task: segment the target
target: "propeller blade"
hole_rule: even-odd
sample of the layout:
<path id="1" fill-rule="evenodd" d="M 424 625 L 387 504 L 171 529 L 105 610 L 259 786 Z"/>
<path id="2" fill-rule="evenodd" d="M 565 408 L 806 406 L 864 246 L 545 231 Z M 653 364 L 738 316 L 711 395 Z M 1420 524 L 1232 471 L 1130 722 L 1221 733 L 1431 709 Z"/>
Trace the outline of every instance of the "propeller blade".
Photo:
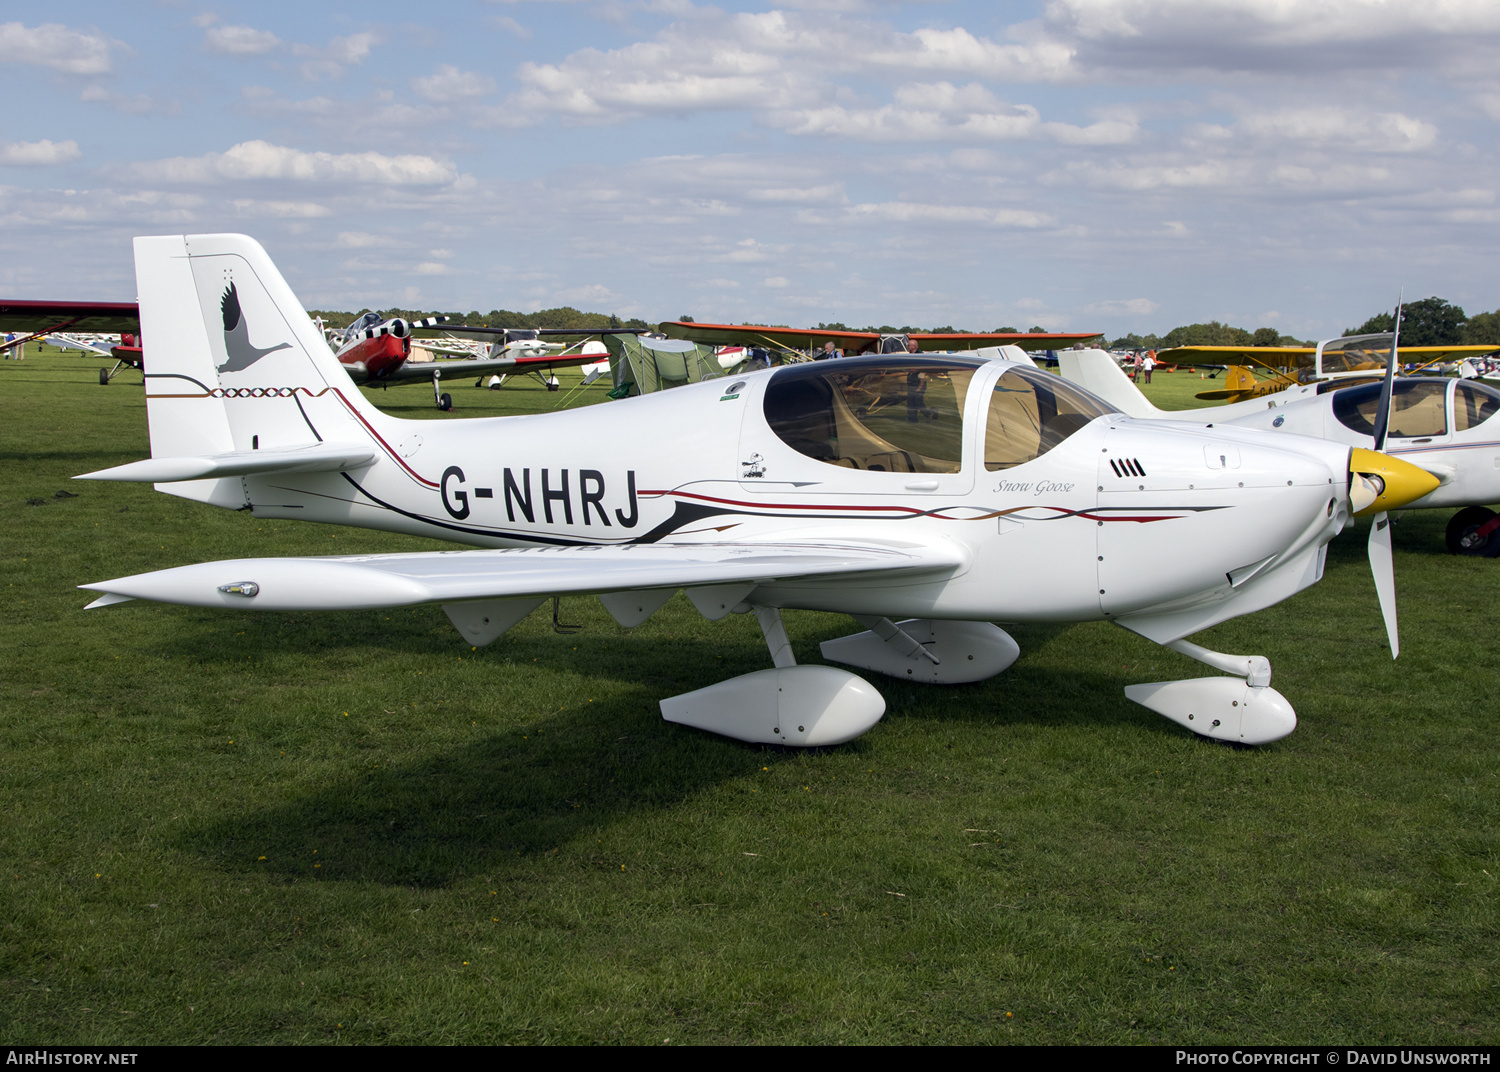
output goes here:
<path id="1" fill-rule="evenodd" d="M 1371 568 L 1393 658 L 1399 657 L 1399 646 L 1392 546 L 1389 516 L 1386 512 L 1380 512 L 1374 516 L 1367 547 Z"/>
<path id="2" fill-rule="evenodd" d="M 1391 345 L 1386 372 L 1383 380 L 1374 427 L 1374 450 L 1382 452 L 1388 432 L 1394 379 L 1398 364 L 1398 350 L 1401 319 L 1404 293 L 1398 299 L 1398 304 L 1395 311 Z"/>

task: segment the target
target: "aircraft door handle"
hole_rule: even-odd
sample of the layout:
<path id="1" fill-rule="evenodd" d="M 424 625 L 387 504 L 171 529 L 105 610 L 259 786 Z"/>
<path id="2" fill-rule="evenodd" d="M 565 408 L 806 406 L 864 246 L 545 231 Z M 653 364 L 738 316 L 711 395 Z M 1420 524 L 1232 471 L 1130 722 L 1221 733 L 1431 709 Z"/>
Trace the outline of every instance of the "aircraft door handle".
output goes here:
<path id="1" fill-rule="evenodd" d="M 939 485 L 938 481 L 934 480 L 921 480 L 917 481 L 910 481 L 905 484 L 906 490 L 915 491 L 934 491 L 938 489 Z"/>

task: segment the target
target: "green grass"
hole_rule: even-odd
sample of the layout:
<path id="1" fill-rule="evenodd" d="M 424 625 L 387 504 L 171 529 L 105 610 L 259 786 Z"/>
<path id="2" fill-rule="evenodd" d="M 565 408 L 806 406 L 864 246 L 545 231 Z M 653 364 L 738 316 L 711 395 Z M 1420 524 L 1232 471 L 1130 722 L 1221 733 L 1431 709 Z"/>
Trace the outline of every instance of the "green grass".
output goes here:
<path id="1" fill-rule="evenodd" d="M 1410 514 L 1395 527 L 1404 654 L 1392 665 L 1364 558 L 1363 526 L 1333 543 L 1325 581 L 1274 609 L 1209 632 L 1213 647 L 1267 655 L 1302 724 L 1286 742 L 1251 751 L 1201 741 L 1123 698 L 1126 683 L 1203 674 L 1200 666 L 1107 625 L 1014 628 L 1023 656 L 1009 672 L 981 685 L 939 690 L 877 679 L 890 711 L 874 731 L 845 747 L 807 754 L 749 747 L 662 722 L 656 700 L 769 664 L 752 618 L 705 623 L 681 595 L 639 630 L 621 631 L 594 600 L 565 599 L 561 613 L 584 631 L 558 637 L 541 611 L 480 652 L 463 644 L 438 608 L 373 613 L 235 615 L 138 603 L 85 614 L 81 582 L 217 557 L 439 547 L 413 538 L 256 519 L 181 501 L 140 486 L 69 482 L 71 475 L 148 455 L 138 373 L 98 387 L 95 360 L 49 354 L 0 364 L 0 544 L 6 612 L 0 622 L 0 859 L 6 906 L 0 940 L 0 1034 L 13 1044 L 553 1042 L 1495 1043 L 1499 853 L 1492 627 L 1497 563 L 1442 554 L 1443 514 Z M 486 393 L 461 386 L 454 415 L 438 415 L 421 385 L 374 396 L 392 411 L 434 419 L 547 409 L 561 396 L 526 387 Z M 817 661 L 817 642 L 858 628 L 842 616 L 790 613 L 786 622 L 800 660 Z M 1204 387 L 1192 374 L 1157 375 L 1149 391 L 1161 406 Z"/>

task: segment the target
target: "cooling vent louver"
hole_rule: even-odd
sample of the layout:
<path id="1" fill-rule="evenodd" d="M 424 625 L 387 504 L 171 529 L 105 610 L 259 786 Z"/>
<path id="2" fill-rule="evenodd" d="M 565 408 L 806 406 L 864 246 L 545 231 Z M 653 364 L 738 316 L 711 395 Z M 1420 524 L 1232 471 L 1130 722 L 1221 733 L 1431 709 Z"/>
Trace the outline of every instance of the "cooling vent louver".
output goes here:
<path id="1" fill-rule="evenodd" d="M 1137 459 L 1111 459 L 1110 464 L 1116 476 L 1121 477 L 1131 476 L 1138 477 L 1146 477 L 1146 472 Z"/>

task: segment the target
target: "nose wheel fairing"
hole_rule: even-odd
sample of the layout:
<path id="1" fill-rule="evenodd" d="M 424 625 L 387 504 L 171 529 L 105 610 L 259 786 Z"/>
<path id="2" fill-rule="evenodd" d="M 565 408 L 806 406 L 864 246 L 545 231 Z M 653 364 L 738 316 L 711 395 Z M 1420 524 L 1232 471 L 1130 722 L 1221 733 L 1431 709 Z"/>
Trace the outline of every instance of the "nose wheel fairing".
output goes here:
<path id="1" fill-rule="evenodd" d="M 1227 677 L 1202 678 L 1131 685 L 1124 690 L 1127 697 L 1201 736 L 1248 745 L 1271 743 L 1290 735 L 1298 725 L 1295 712 L 1283 695 L 1269 686 L 1252 686 L 1242 679 Z"/>

